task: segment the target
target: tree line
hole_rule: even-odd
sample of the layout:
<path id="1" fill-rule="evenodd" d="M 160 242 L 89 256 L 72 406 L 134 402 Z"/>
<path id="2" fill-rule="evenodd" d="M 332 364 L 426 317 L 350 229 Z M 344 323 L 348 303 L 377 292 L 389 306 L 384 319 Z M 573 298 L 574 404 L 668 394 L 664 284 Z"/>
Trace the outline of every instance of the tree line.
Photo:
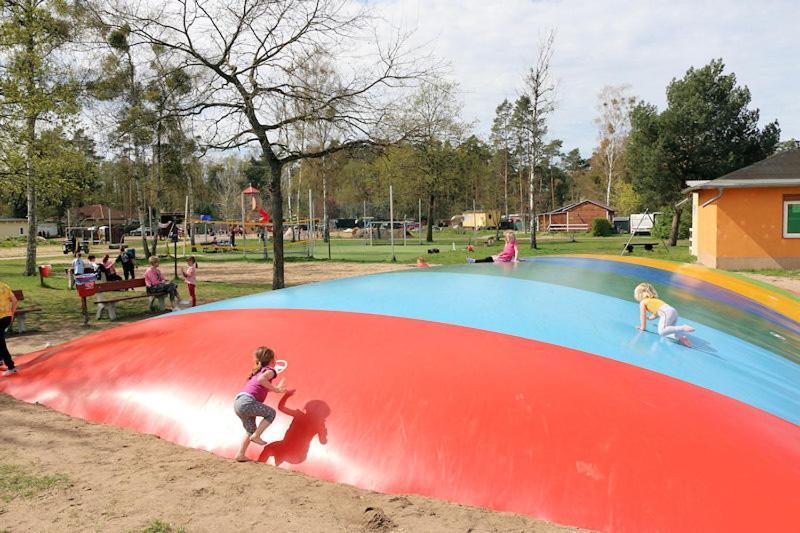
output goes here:
<path id="1" fill-rule="evenodd" d="M 389 184 L 393 186 L 397 214 L 413 217 L 422 208 L 430 242 L 436 221 L 475 207 L 520 215 L 536 248 L 536 214 L 585 198 L 603 202 L 625 215 L 647 207 L 674 213 L 673 243 L 681 217 L 680 192 L 687 179 L 710 179 L 768 156 L 780 147 L 777 121 L 758 128 L 759 111 L 749 109 L 750 94 L 719 59 L 673 80 L 667 88 L 667 107 L 662 111 L 632 95 L 627 85 L 605 87 L 599 94 L 595 118 L 598 145 L 588 157 L 547 134 L 557 101 L 552 61 L 556 43 L 553 31 L 543 34 L 518 94 L 497 104 L 489 135 L 483 138 L 463 117 L 459 86 L 448 79 L 439 61 L 413 46 L 411 33 L 381 26 L 364 4 L 338 0 L 171 0 L 158 6 L 108 1 L 22 0 L 3 2 L 0 29 L 0 194 L 6 215 L 27 216 L 29 227 L 26 273 L 35 273 L 37 219 L 63 215 L 69 207 L 99 202 L 131 214 L 144 228 L 164 210 L 183 211 L 188 196 L 191 212 L 236 219 L 240 191 L 249 184 L 261 190 L 274 223 L 273 288 L 283 287 L 283 224 L 309 213 L 307 190 L 314 191 L 314 211 L 327 229 L 329 218 L 360 216 L 367 205 L 371 215 L 384 216 Z M 156 253 L 156 242 L 141 232 L 146 255 Z"/>

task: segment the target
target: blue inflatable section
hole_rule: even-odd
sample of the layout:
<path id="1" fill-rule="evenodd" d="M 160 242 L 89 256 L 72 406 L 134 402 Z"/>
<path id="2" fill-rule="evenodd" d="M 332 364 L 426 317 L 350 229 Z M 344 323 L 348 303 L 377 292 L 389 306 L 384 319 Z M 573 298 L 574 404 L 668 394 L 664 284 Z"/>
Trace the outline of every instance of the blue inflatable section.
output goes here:
<path id="1" fill-rule="evenodd" d="M 800 366 L 763 348 L 696 322 L 684 321 L 698 330 L 690 336 L 696 348 L 688 349 L 655 333 L 637 331 L 638 306 L 636 302 L 563 286 L 500 275 L 483 276 L 478 284 L 473 274 L 431 270 L 426 269 L 339 280 L 226 300 L 185 311 L 185 313 L 232 309 L 304 309 L 367 313 L 447 323 L 527 338 L 584 351 L 647 369 L 718 392 L 800 425 Z M 499 265 L 464 266 L 466 272 L 476 273 L 475 269 L 498 269 Z M 523 264 L 518 268 L 535 268 L 534 264 Z"/>

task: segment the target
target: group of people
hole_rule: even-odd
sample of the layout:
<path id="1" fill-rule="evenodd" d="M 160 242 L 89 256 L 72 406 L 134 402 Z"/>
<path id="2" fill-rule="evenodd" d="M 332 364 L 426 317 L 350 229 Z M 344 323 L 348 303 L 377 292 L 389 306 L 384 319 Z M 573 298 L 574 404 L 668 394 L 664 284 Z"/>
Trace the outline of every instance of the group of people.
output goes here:
<path id="1" fill-rule="evenodd" d="M 83 260 L 83 254 L 79 251 L 72 262 L 73 274 L 78 275 L 94 273 L 98 275 L 98 280 L 104 282 L 119 281 L 123 279 L 116 272 L 116 263 L 121 263 L 125 280 L 135 278 L 136 257 L 134 249 L 123 245 L 118 256 L 113 261 L 108 253 L 98 262 L 95 255 L 88 255 L 87 260 Z M 157 256 L 150 256 L 144 276 L 147 293 L 168 293 L 173 309 L 175 309 L 175 300 L 179 301 L 177 286 L 174 282 L 166 280 L 159 268 L 160 262 Z M 196 278 L 197 264 L 196 259 L 192 256 L 187 259 L 187 264 L 181 270 L 182 276 L 187 285 L 192 306 L 196 306 Z"/>
<path id="2" fill-rule="evenodd" d="M 106 281 L 119 281 L 123 279 L 116 271 L 116 263 L 120 263 L 122 267 L 125 280 L 135 278 L 135 249 L 122 245 L 118 256 L 112 260 L 109 254 L 105 254 L 101 261 L 97 261 L 96 256 L 91 254 L 84 260 L 82 252 L 77 252 L 72 262 L 73 275 L 77 275 L 93 273 L 104 276 Z"/>

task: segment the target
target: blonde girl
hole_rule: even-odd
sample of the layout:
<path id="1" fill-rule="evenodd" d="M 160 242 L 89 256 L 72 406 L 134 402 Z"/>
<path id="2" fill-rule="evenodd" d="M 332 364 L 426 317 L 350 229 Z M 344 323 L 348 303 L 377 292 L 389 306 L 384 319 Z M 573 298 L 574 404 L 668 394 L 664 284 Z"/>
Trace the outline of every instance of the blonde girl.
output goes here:
<path id="1" fill-rule="evenodd" d="M 277 377 L 277 372 L 274 367 L 275 357 L 273 350 L 262 345 L 254 352 L 254 365 L 249 375 L 248 380 L 234 401 L 234 411 L 242 422 L 246 433 L 235 459 L 240 462 L 250 461 L 246 456 L 246 452 L 251 442 L 261 445 L 268 444 L 260 438 L 262 434 L 274 420 L 276 415 L 275 409 L 263 403 L 269 391 L 280 393 L 286 392 L 282 381 L 276 385 L 272 385 L 272 381 Z M 256 417 L 262 417 L 261 422 L 256 426 Z"/>
<path id="2" fill-rule="evenodd" d="M 505 241 L 505 245 L 503 249 L 499 254 L 481 259 L 466 258 L 468 263 L 479 263 L 502 262 L 518 262 L 518 250 L 516 238 L 514 232 L 509 230 L 504 233 Z"/>
<path id="3" fill-rule="evenodd" d="M 658 297 L 657 292 L 653 286 L 647 283 L 641 283 L 634 289 L 634 296 L 636 301 L 640 303 L 640 325 L 636 328 L 645 332 L 647 321 L 659 318 L 658 331 L 659 335 L 664 336 L 671 336 L 677 339 L 683 346 L 692 347 L 688 337 L 682 333 L 694 332 L 694 328 L 687 325 L 676 325 L 678 318 L 678 314 L 676 310 Z"/>

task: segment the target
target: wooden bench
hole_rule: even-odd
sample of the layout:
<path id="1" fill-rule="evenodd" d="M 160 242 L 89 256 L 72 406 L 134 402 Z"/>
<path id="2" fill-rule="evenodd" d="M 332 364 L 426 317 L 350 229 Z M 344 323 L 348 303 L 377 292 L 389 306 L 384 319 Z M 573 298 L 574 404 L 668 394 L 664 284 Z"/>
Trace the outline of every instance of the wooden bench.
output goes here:
<path id="1" fill-rule="evenodd" d="M 19 335 L 25 332 L 26 317 L 28 313 L 40 312 L 43 310 L 39 307 L 24 307 L 22 308 L 18 306 L 15 313 L 14 319 L 17 323 Z M 24 295 L 22 290 L 12 290 L 18 302 L 24 301 Z"/>
<path id="2" fill-rule="evenodd" d="M 96 283 L 95 303 L 97 306 L 96 319 L 100 320 L 103 310 L 106 311 L 110 320 L 116 320 L 116 305 L 118 302 L 142 298 L 148 298 L 148 305 L 152 311 L 154 303 L 157 299 L 160 310 L 165 310 L 164 298 L 169 294 L 165 292 L 150 293 L 134 290 L 140 288 L 146 287 L 144 278 L 136 278 L 128 280 L 105 282 L 100 282 Z M 82 310 L 84 317 L 84 325 L 88 324 L 89 319 L 86 298 L 82 296 Z M 104 294 L 110 292 L 117 292 L 120 294 L 109 297 Z M 134 292 L 123 292 L 131 289 Z"/>

